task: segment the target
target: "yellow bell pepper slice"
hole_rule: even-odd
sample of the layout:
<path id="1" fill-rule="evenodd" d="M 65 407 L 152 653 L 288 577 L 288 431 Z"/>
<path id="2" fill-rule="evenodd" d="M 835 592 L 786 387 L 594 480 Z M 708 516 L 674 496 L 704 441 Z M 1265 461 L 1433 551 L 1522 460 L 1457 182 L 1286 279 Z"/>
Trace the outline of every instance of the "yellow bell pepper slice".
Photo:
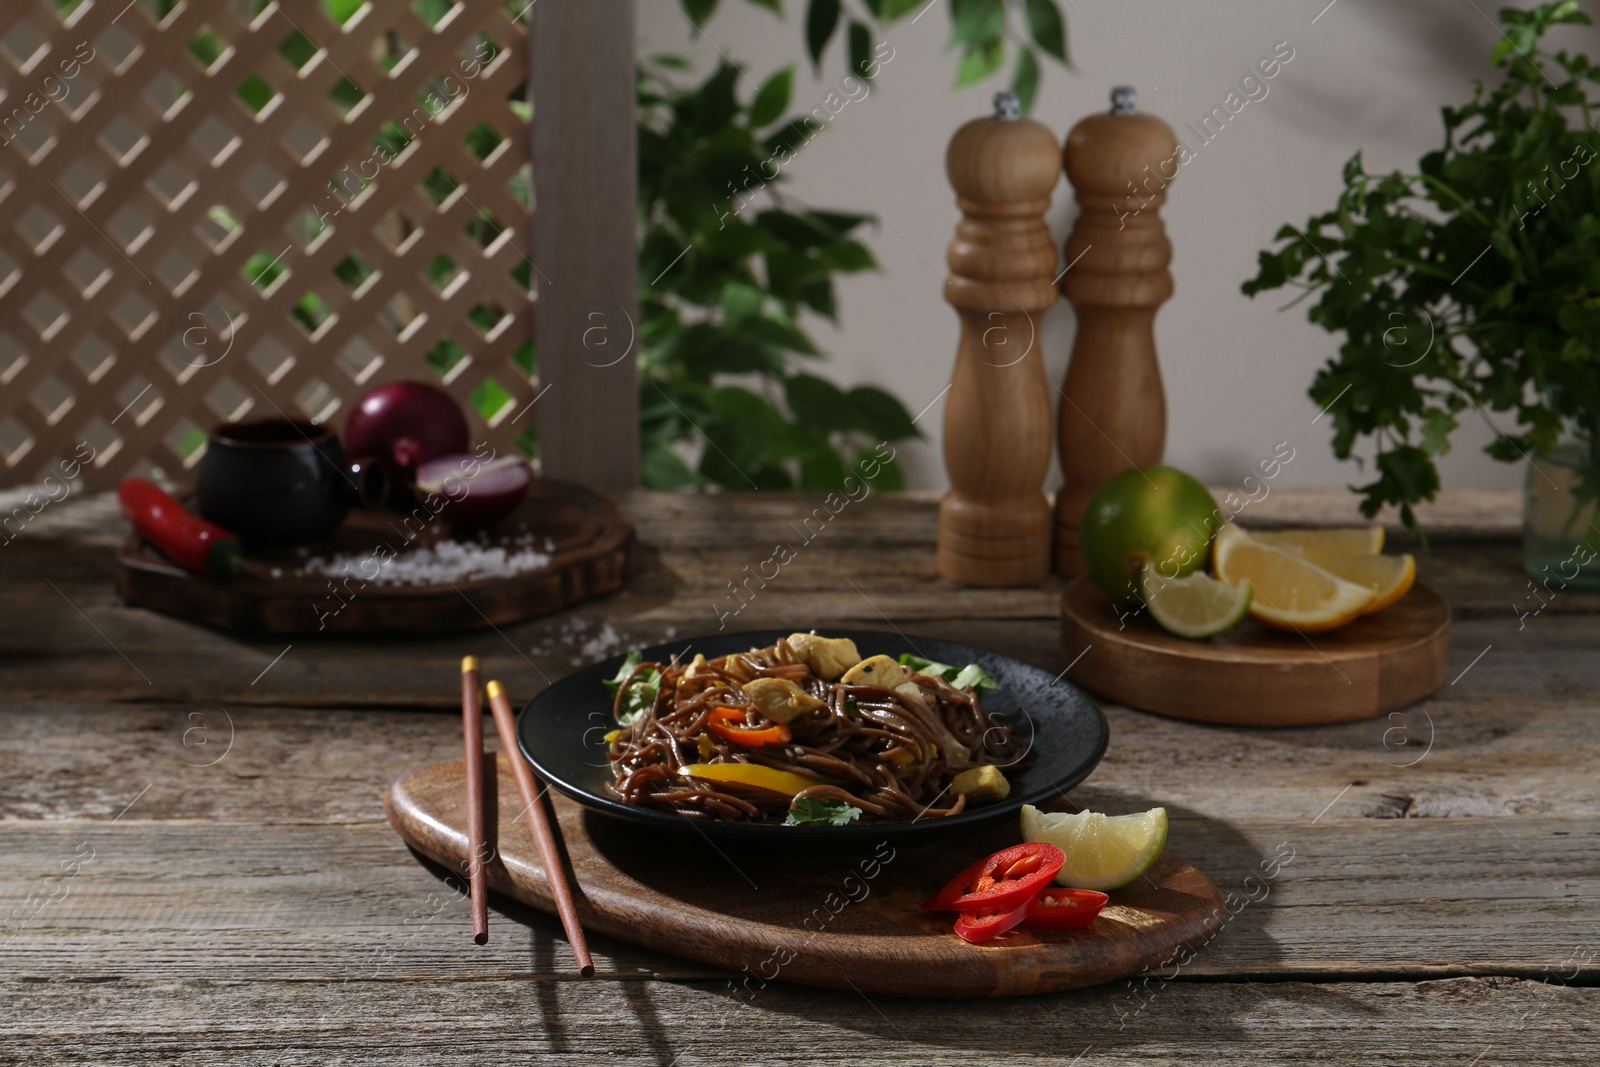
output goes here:
<path id="1" fill-rule="evenodd" d="M 781 795 L 791 797 L 803 790 L 823 783 L 818 779 L 794 772 L 782 770 L 759 764 L 733 762 L 729 763 L 696 763 L 681 766 L 678 773 L 683 776 L 703 779 L 708 781 L 734 783 L 762 789 Z"/>

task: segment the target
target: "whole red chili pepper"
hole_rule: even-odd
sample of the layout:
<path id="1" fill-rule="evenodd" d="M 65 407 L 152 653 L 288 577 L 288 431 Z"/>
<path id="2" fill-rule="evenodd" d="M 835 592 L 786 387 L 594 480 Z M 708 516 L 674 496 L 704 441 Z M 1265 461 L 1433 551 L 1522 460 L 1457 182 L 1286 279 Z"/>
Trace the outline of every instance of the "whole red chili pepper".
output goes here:
<path id="1" fill-rule="evenodd" d="M 192 572 L 219 578 L 237 575 L 242 567 L 242 548 L 238 539 L 226 530 L 191 514 L 155 484 L 141 478 L 126 478 L 119 484 L 118 499 L 121 509 L 138 533 L 174 562 Z"/>

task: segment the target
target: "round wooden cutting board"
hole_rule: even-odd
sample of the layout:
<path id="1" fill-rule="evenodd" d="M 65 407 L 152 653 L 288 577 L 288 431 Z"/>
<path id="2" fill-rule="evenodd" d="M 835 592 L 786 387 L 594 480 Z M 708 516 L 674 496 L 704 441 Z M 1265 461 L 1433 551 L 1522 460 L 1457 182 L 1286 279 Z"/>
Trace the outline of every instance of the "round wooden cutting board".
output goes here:
<path id="1" fill-rule="evenodd" d="M 1195 641 L 1168 634 L 1144 613 L 1117 606 L 1085 575 L 1068 584 L 1062 598 L 1062 653 L 1069 680 L 1102 699 L 1174 717 L 1211 723 L 1258 726 L 1298 726 L 1355 721 L 1415 704 L 1440 689 L 1447 673 L 1450 609 L 1433 591 L 1419 584 L 1394 605 L 1331 632 L 1305 635 L 1276 631 L 1248 620 L 1216 638 Z"/>
<path id="2" fill-rule="evenodd" d="M 115 568 L 118 592 L 126 603 L 244 634 L 365 633 L 438 633 L 505 625 L 548 614 L 621 588 L 633 541 L 633 529 L 609 501 L 580 485 L 536 479 L 517 511 L 490 532 L 488 545 L 503 544 L 509 552 L 532 548 L 550 557 L 547 565 L 508 576 L 418 585 L 379 584 L 360 580 L 379 571 L 370 553 L 380 545 L 403 554 L 415 546 L 434 546 L 451 535 L 440 523 L 407 523 L 407 514 L 387 510 L 353 511 L 328 544 L 312 551 L 311 556 L 363 556 L 347 579 L 302 570 L 308 558 L 291 553 L 247 556 L 243 574 L 228 580 L 213 580 L 182 570 L 132 532 L 117 549 Z"/>
<path id="3" fill-rule="evenodd" d="M 550 792 L 575 877 L 577 906 L 585 929 L 724 969 L 752 992 L 773 980 L 883 994 L 940 997 L 1006 996 L 1048 992 L 1107 982 L 1176 961 L 1173 956 L 1212 937 L 1228 914 L 1218 890 L 1207 877 L 1168 851 L 1137 883 L 1112 893 L 1112 901 L 1089 928 L 1075 931 L 1012 931 L 991 943 L 971 946 L 952 933 L 953 915 L 923 912 L 918 904 L 974 859 L 1019 840 L 1015 826 L 962 831 L 932 844 L 894 846 L 889 840 L 856 854 L 814 855 L 719 850 L 696 836 L 654 833 L 592 812 Z M 409 770 L 391 784 L 384 802 L 391 823 L 410 847 L 455 872 L 466 869 L 464 764 L 456 760 Z M 486 840 L 498 847 L 486 868 L 490 888 L 547 912 L 554 910 L 525 819 L 516 821 L 521 808 L 504 753 L 491 766 Z"/>

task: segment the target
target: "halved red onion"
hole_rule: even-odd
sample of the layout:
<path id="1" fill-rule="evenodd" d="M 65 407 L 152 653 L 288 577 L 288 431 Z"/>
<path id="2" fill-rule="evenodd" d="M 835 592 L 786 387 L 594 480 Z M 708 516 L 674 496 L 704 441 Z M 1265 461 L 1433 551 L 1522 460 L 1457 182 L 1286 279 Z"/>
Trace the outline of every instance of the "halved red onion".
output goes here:
<path id="1" fill-rule="evenodd" d="M 519 456 L 499 456 L 486 461 L 471 453 L 439 457 L 418 467 L 416 474 L 416 488 L 419 494 L 436 494 L 445 501 L 438 514 L 452 526 L 471 527 L 489 526 L 511 514 L 528 492 L 532 475 L 527 460 Z"/>

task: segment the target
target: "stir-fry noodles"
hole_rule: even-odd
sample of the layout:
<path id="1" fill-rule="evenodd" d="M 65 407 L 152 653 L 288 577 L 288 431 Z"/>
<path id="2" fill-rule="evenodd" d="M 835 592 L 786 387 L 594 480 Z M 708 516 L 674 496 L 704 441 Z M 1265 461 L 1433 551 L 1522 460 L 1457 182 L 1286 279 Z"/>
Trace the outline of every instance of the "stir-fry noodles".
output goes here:
<path id="1" fill-rule="evenodd" d="M 841 824 L 856 820 L 898 820 L 953 815 L 970 805 L 1001 799 L 1010 791 L 1002 768 L 1017 766 L 1027 753 L 1009 725 L 988 716 L 978 694 L 996 684 L 975 665 L 960 669 L 914 657 L 860 656 L 852 641 L 798 633 L 769 647 L 707 659 L 650 663 L 633 655 L 613 681 L 618 728 L 607 735 L 613 778 L 606 788 L 623 802 L 669 808 L 691 818 Z"/>

